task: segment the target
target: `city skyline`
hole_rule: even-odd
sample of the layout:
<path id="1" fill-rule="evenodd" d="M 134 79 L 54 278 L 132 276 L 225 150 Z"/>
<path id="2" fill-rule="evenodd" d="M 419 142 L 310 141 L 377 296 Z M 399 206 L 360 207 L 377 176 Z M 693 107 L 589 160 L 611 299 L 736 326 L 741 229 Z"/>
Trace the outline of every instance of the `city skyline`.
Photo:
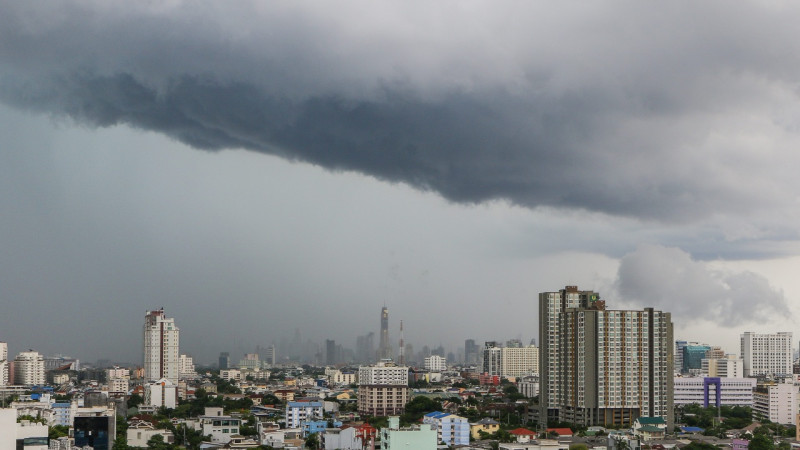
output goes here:
<path id="1" fill-rule="evenodd" d="M 618 308 L 671 311 L 676 339 L 707 342 L 735 354 L 741 332 L 793 331 L 800 309 L 800 283 L 794 273 L 800 260 L 800 192 L 792 168 L 800 164 L 796 83 L 800 65 L 792 56 L 800 33 L 792 20 L 800 6 L 789 2 L 645 5 L 633 4 L 375 3 L 351 0 L 334 5 L 245 2 L 235 9 L 209 2 L 178 2 L 164 4 L 70 2 L 45 7 L 25 1 L 0 4 L 0 300 L 0 335 L 12 355 L 29 348 L 87 359 L 114 357 L 135 362 L 140 358 L 141 311 L 163 307 L 180 323 L 182 351 L 203 362 L 291 337 L 297 327 L 307 340 L 355 346 L 357 337 L 373 332 L 376 349 L 381 337 L 376 318 L 382 304 L 391 310 L 389 342 L 396 347 L 402 318 L 406 343 L 459 348 L 465 339 L 485 341 L 537 336 L 537 294 L 571 284 L 596 291 Z"/>

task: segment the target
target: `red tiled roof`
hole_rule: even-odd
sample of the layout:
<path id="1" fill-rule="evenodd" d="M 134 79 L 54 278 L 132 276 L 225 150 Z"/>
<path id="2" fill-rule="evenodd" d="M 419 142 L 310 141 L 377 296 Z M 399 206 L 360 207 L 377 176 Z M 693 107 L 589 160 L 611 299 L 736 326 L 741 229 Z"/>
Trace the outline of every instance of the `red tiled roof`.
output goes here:
<path id="1" fill-rule="evenodd" d="M 535 436 L 536 433 L 530 430 L 523 428 L 518 428 L 509 432 L 512 433 L 510 434 L 521 436 L 519 435 Z"/>
<path id="2" fill-rule="evenodd" d="M 560 436 L 569 436 L 573 435 L 573 433 L 571 429 L 567 428 L 549 428 L 548 427 L 547 432 L 554 432 L 558 434 Z"/>

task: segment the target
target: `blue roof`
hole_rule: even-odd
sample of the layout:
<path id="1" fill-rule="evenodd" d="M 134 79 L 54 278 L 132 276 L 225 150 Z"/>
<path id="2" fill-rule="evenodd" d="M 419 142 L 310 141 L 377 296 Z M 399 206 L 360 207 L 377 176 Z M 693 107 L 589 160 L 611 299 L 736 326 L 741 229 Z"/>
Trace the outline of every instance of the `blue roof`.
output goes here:
<path id="1" fill-rule="evenodd" d="M 681 431 L 686 432 L 692 433 L 697 432 L 703 432 L 704 430 L 703 428 L 697 427 L 679 427 Z"/>
<path id="2" fill-rule="evenodd" d="M 59 408 L 64 408 L 69 407 L 72 405 L 69 403 L 54 403 L 53 402 L 52 407 Z"/>
<path id="3" fill-rule="evenodd" d="M 448 413 L 437 411 L 435 411 L 424 415 L 426 416 L 424 417 L 439 418 L 445 417 L 451 415 Z"/>

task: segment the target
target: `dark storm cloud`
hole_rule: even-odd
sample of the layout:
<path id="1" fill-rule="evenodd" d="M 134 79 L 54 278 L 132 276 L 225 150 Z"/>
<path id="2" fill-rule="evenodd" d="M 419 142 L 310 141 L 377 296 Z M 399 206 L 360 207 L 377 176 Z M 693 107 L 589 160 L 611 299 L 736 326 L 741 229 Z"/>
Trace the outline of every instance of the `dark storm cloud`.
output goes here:
<path id="1" fill-rule="evenodd" d="M 624 300 L 639 307 L 650 306 L 672 312 L 676 322 L 685 323 L 706 320 L 724 327 L 738 327 L 746 324 L 763 323 L 778 317 L 788 317 L 791 313 L 783 292 L 771 286 L 765 277 L 748 271 L 737 272 L 714 270 L 705 263 L 693 260 L 688 253 L 680 249 L 654 245 L 644 245 L 622 258 L 619 267 L 616 289 Z"/>
<path id="2" fill-rule="evenodd" d="M 243 3 L 227 10 L 212 3 L 170 3 L 154 6 L 81 2 L 59 6 L 9 2 L 0 7 L 0 99 L 9 104 L 98 126 L 125 124 L 162 133 L 200 149 L 244 148 L 317 164 L 331 170 L 351 170 L 433 191 L 459 203 L 503 199 L 528 207 L 549 206 L 584 209 L 615 215 L 681 222 L 769 210 L 787 203 L 797 193 L 786 189 L 792 175 L 760 160 L 764 144 L 783 156 L 797 126 L 791 109 L 796 107 L 795 25 L 781 6 L 677 3 L 658 11 L 630 2 L 536 6 L 513 3 L 412 3 L 378 7 L 369 3 L 345 2 L 334 6 Z"/>

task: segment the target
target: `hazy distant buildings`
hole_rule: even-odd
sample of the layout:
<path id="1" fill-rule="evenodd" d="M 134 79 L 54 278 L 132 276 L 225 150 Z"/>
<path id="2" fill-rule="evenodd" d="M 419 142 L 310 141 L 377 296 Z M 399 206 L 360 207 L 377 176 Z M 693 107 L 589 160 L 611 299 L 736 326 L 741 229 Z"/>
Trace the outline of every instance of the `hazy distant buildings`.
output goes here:
<path id="1" fill-rule="evenodd" d="M 44 357 L 36 351 L 32 351 L 22 352 L 18 354 L 14 361 L 14 384 L 19 385 L 28 386 L 41 385 L 45 384 Z"/>
<path id="2" fill-rule="evenodd" d="M 164 378 L 177 385 L 179 377 L 179 329 L 175 324 L 174 318 L 166 318 L 163 309 L 146 312 L 143 331 L 144 343 L 144 373 L 146 381 L 157 381 Z"/>
<path id="3" fill-rule="evenodd" d="M 330 365 L 334 365 L 338 362 L 336 355 L 337 352 L 335 340 L 328 339 L 326 342 L 325 364 Z"/>
<path id="4" fill-rule="evenodd" d="M 741 335 L 741 355 L 744 365 L 744 377 L 787 375 L 792 374 L 792 349 L 791 345 L 792 337 L 792 332 L 781 332 L 769 334 L 762 334 L 750 332 L 746 332 Z"/>
<path id="5" fill-rule="evenodd" d="M 389 314 L 388 309 L 385 305 L 381 310 L 380 327 L 380 341 L 378 359 L 392 359 L 392 347 L 389 338 Z"/>
<path id="6" fill-rule="evenodd" d="M 356 344 L 356 357 L 359 362 L 364 363 L 374 362 L 376 353 L 375 352 L 374 340 L 375 332 L 370 332 L 365 335 L 357 337 Z"/>
<path id="7" fill-rule="evenodd" d="M 465 365 L 477 365 L 479 362 L 480 350 L 474 339 L 465 339 L 464 354 L 464 361 Z"/>
<path id="8" fill-rule="evenodd" d="M 638 417 L 663 417 L 670 430 L 673 424 L 673 344 L 671 314 L 649 308 L 642 310 L 606 310 L 604 301 L 594 291 L 579 291 L 575 285 L 556 292 L 544 292 L 539 295 L 540 367 L 542 418 L 588 426 L 597 425 L 608 426 L 630 424 Z"/>
<path id="9" fill-rule="evenodd" d="M 221 370 L 230 368 L 230 356 L 229 352 L 221 352 L 219 357 L 218 360 L 218 368 Z"/>

